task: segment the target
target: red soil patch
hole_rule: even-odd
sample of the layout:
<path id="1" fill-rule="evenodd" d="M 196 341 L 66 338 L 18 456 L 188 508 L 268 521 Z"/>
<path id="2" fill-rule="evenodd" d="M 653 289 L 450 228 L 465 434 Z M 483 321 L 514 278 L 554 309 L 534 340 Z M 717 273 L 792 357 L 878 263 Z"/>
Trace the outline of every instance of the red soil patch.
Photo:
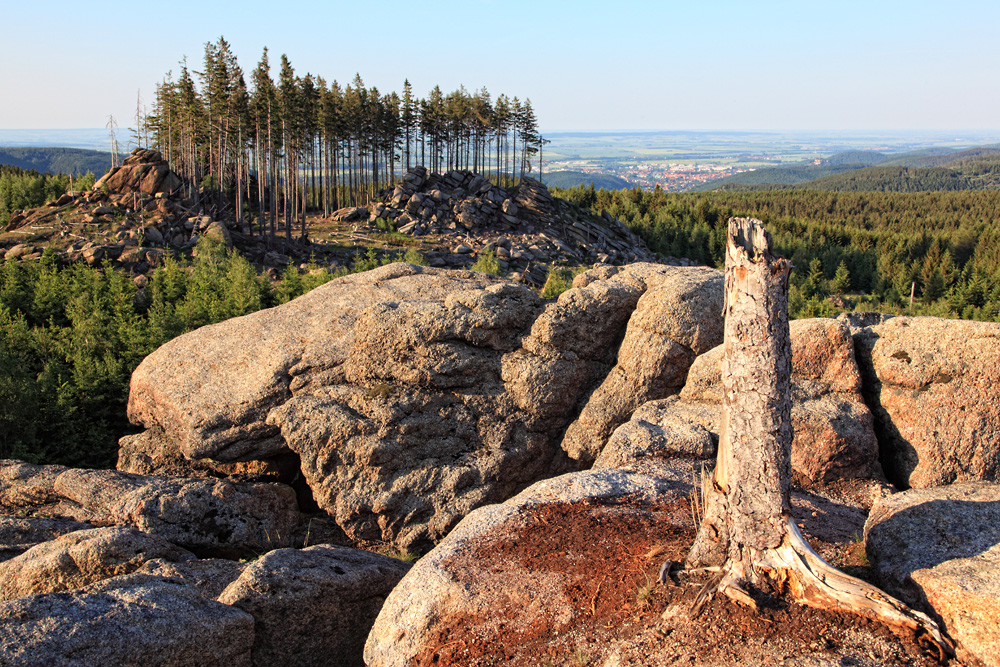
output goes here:
<path id="1" fill-rule="evenodd" d="M 658 568 L 665 559 L 683 560 L 695 535 L 686 498 L 661 507 L 643 507 L 626 499 L 611 503 L 591 502 L 543 505 L 524 509 L 524 519 L 504 528 L 502 537 L 456 559 L 457 570 L 471 563 L 469 586 L 475 591 L 490 590 L 490 612 L 442 619 L 414 666 L 487 665 L 535 666 L 686 665 L 850 665 L 931 667 L 938 664 L 908 638 L 901 638 L 880 624 L 858 617 L 833 614 L 762 596 L 760 613 L 715 598 L 695 621 L 664 620 L 665 609 L 686 609 L 700 588 L 698 580 L 664 587 L 655 583 Z M 803 655 L 815 656 L 820 662 L 796 662 Z"/>

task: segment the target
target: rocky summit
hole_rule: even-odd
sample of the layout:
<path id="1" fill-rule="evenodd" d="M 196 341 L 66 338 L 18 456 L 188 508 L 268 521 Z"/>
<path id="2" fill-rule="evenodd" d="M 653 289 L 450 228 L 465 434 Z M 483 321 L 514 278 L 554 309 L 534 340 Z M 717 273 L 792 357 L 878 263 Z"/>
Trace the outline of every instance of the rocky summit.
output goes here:
<path id="1" fill-rule="evenodd" d="M 715 269 L 638 262 L 587 269 L 556 299 L 543 299 L 523 282 L 465 270 L 396 263 L 339 278 L 281 306 L 195 330 L 164 345 L 145 359 L 132 376 L 127 416 L 145 431 L 122 439 L 117 470 L 89 470 L 0 461 L 0 664 L 309 665 L 528 664 L 584 653 L 606 665 L 645 664 L 649 655 L 678 655 L 706 634 L 673 618 L 660 619 L 656 633 L 630 621 L 647 613 L 657 567 L 664 558 L 682 559 L 694 534 L 699 476 L 712 466 L 720 430 L 723 279 Z M 833 564 L 861 566 L 885 588 L 940 619 L 966 665 L 996 664 L 995 580 L 999 447 L 995 436 L 998 325 L 922 318 L 848 316 L 792 322 L 793 515 L 801 530 Z M 780 664 L 791 651 L 814 664 L 925 664 L 884 631 L 811 617 L 798 622 L 794 645 L 761 631 L 724 649 Z M 505 215 L 542 215 L 548 203 L 514 194 L 491 206 L 414 207 L 412 230 L 445 234 L 451 224 L 514 233 Z M 494 188 L 458 176 L 432 183 L 446 191 L 486 202 Z M 720 628 L 761 623 L 728 607 L 707 612 Z M 395 192 L 382 210 L 407 210 L 419 190 Z M 858 555 L 864 526 L 868 560 Z"/>
<path id="2" fill-rule="evenodd" d="M 0 250 L 5 261 L 35 261 L 49 248 L 65 263 L 82 262 L 99 266 L 105 262 L 134 275 L 141 288 L 150 272 L 169 258 L 189 257 L 201 237 L 213 237 L 234 248 L 273 279 L 289 263 L 302 269 L 309 263 L 334 269 L 345 267 L 369 251 L 378 258 L 399 257 L 409 248 L 417 248 L 429 265 L 439 268 L 468 268 L 488 252 L 504 276 L 536 288 L 544 284 L 551 268 L 652 262 L 683 266 L 696 265 L 691 260 L 656 256 L 641 239 L 607 211 L 598 216 L 551 195 L 542 182 L 526 177 L 516 186 L 504 188 L 473 172 L 456 169 L 439 175 L 418 166 L 406 172 L 397 187 L 381 192 L 364 206 L 350 206 L 334 211 L 328 216 L 309 214 L 309 234 L 304 237 L 299 221 L 293 221 L 294 238 L 267 239 L 261 223 L 235 222 L 207 196 L 186 192 L 178 175 L 171 171 L 158 150 L 134 149 L 131 155 L 97 181 L 89 192 L 72 191 L 38 208 L 14 212 L 5 230 L 9 239 Z"/>
<path id="3" fill-rule="evenodd" d="M 177 451 L 185 458 L 228 463 L 296 454 L 313 499 L 354 540 L 387 541 L 406 548 L 429 546 L 441 538 L 472 508 L 509 497 L 533 482 L 589 462 L 578 446 L 568 447 L 562 437 L 567 428 L 582 432 L 599 449 L 614 427 L 625 421 L 636 398 L 662 398 L 678 391 L 694 357 L 721 342 L 721 273 L 710 269 L 641 264 L 596 270 L 577 277 L 577 287 L 546 303 L 528 288 L 480 274 L 397 264 L 333 281 L 284 306 L 212 326 L 175 339 L 147 358 L 134 373 L 128 407 L 130 419 L 146 427 L 156 452 Z"/>

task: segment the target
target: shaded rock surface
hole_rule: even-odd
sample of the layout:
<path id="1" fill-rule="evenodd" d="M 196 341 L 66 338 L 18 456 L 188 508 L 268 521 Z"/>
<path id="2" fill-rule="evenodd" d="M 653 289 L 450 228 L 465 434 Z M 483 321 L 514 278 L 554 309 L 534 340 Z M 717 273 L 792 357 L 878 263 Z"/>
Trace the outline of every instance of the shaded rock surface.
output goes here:
<path id="1" fill-rule="evenodd" d="M 929 487 L 969 480 L 1000 481 L 1000 413 L 997 409 L 997 388 L 1000 383 L 1000 324 L 921 317 L 893 317 L 879 324 L 858 329 L 855 335 L 859 361 L 865 373 L 865 395 L 874 412 L 877 433 L 881 444 L 881 461 L 890 481 L 903 487 Z"/>
<path id="2" fill-rule="evenodd" d="M 0 562 L 5 561 L 22 553 L 34 545 L 51 540 L 67 533 L 92 528 L 90 524 L 76 521 L 72 519 L 53 517 L 23 516 L 0 516 Z"/>
<path id="3" fill-rule="evenodd" d="M 270 552 L 244 569 L 241 575 L 220 594 L 219 601 L 249 613 L 254 617 L 255 631 L 251 656 L 253 665 L 341 665 L 345 667 L 363 667 L 362 652 L 366 637 L 386 597 L 410 567 L 408 563 L 369 552 L 320 545 L 301 550 L 281 549 Z"/>
<path id="4" fill-rule="evenodd" d="M 137 434 L 123 437 L 119 442 L 117 469 L 122 472 L 138 474 L 184 477 L 211 477 L 243 482 L 270 482 L 293 483 L 299 472 L 299 459 L 293 453 L 287 452 L 263 459 L 226 463 L 205 459 L 189 459 L 180 452 L 176 441 L 166 437 L 160 429 L 152 428 Z"/>
<path id="5" fill-rule="evenodd" d="M 150 575 L 181 582 L 207 599 L 215 600 L 234 581 L 240 576 L 245 568 L 249 566 L 249 562 L 215 558 L 188 560 L 177 560 L 173 561 L 160 558 L 145 561 L 135 572 L 137 576 Z"/>
<path id="6" fill-rule="evenodd" d="M 0 461 L 0 506 L 6 514 L 13 514 L 24 508 L 36 509 L 58 503 L 62 499 L 54 489 L 55 479 L 68 469 L 63 466 L 53 465 L 49 466 L 37 465 L 8 459 Z"/>
<path id="7" fill-rule="evenodd" d="M 156 577 L 133 577 L 123 581 L 112 579 L 78 591 L 29 596 L 0 604 L 0 663 L 8 665 L 59 667 L 89 667 L 95 665 L 145 665 L 160 667 L 187 667 L 194 665 L 225 667 L 250 665 L 250 649 L 253 643 L 253 618 L 239 609 L 207 599 L 180 583 Z"/>
<path id="8" fill-rule="evenodd" d="M 137 475 L 108 470 L 67 469 L 61 466 L 37 466 L 15 461 L 1 461 L 0 466 L 0 503 L 17 511 L 25 511 L 102 526 L 115 525 L 130 526 L 185 548 L 235 554 L 265 550 L 289 544 L 300 517 L 294 490 L 281 484 L 240 484 L 222 480 Z"/>
<path id="9" fill-rule="evenodd" d="M 913 489 L 882 499 L 874 505 L 865 527 L 866 551 L 881 586 L 887 591 L 941 619 L 947 631 L 960 647 L 959 657 L 969 656 L 991 667 L 1000 666 L 1000 552 L 1000 485 L 987 482 L 967 482 L 929 489 Z"/>
<path id="10" fill-rule="evenodd" d="M 833 319 L 794 320 L 790 325 L 793 356 L 792 381 L 792 421 L 795 433 L 792 448 L 793 479 L 803 487 L 824 486 L 841 480 L 857 478 L 882 479 L 872 417 L 861 396 L 861 379 L 848 326 Z M 713 455 L 721 416 L 722 386 L 719 365 L 725 351 L 719 346 L 697 358 L 692 364 L 677 400 L 659 401 L 636 412 L 629 423 L 619 428 L 609 442 L 610 452 L 598 459 L 601 466 L 623 465 L 633 456 L 667 456 L 680 454 L 708 457 Z M 712 446 L 706 436 L 705 430 L 711 435 Z"/>
<path id="11" fill-rule="evenodd" d="M 160 538 L 127 527 L 107 527 L 76 531 L 30 548 L 19 556 L 0 564 L 0 602 L 24 596 L 75 589 L 99 581 L 135 571 L 147 561 L 156 558 L 172 561 L 194 560 L 194 555 Z"/>
<path id="12" fill-rule="evenodd" d="M 721 344 L 723 328 L 722 309 L 722 275 L 711 269 L 693 269 L 685 272 L 659 273 L 652 274 L 629 320 L 625 336 L 618 350 L 616 365 L 590 397 L 579 417 L 568 428 L 562 446 L 572 458 L 589 463 L 600 453 L 612 431 L 629 418 L 635 409 L 646 402 L 679 392 L 686 379 L 688 369 L 696 357 Z"/>
<path id="13" fill-rule="evenodd" d="M 594 468 L 634 469 L 641 461 L 648 459 L 668 459 L 676 457 L 686 457 L 699 460 L 714 459 L 718 443 L 718 433 L 721 416 L 720 406 L 714 403 L 682 400 L 677 395 L 668 398 L 647 402 L 633 413 L 629 421 L 616 429 L 594 463 Z"/>

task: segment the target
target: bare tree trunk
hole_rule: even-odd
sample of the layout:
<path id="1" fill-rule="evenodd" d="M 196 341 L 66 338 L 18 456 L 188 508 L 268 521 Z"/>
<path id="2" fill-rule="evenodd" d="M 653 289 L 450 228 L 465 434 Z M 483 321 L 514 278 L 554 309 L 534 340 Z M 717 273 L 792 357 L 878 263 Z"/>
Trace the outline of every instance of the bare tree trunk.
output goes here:
<path id="1" fill-rule="evenodd" d="M 791 516 L 789 500 L 791 443 L 792 439 L 790 381 L 792 359 L 787 308 L 790 262 L 771 253 L 772 239 L 759 221 L 747 218 L 729 219 L 726 260 L 724 358 L 721 365 L 723 384 L 723 410 L 715 474 L 703 481 L 705 515 L 686 563 L 687 568 L 707 567 L 719 570 L 718 586 L 708 588 L 696 604 L 695 614 L 717 589 L 739 603 L 756 607 L 746 587 L 789 594 L 809 606 L 853 613 L 912 630 L 944 655 L 951 647 L 931 618 L 909 608 L 867 583 L 846 575 L 828 565 L 805 542 Z"/>

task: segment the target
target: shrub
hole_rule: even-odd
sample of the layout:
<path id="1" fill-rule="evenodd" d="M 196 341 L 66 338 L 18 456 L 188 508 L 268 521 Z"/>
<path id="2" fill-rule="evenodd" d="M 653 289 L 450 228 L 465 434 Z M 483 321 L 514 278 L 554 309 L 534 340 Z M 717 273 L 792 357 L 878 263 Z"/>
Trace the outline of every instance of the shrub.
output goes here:
<path id="1" fill-rule="evenodd" d="M 572 273 L 568 270 L 554 267 L 550 267 L 546 281 L 541 291 L 540 296 L 545 299 L 558 297 L 562 293 L 568 290 L 572 285 Z"/>
<path id="2" fill-rule="evenodd" d="M 500 275 L 499 265 L 495 253 L 492 248 L 488 248 L 479 253 L 475 263 L 469 268 L 473 271 L 485 273 L 496 276 Z"/>

